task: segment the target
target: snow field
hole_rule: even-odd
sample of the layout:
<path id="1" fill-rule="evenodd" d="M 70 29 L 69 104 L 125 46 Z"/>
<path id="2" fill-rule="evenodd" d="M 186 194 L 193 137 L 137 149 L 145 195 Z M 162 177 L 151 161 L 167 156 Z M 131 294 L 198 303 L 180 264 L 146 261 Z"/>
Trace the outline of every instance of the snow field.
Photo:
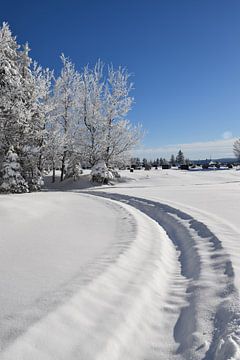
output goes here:
<path id="1" fill-rule="evenodd" d="M 94 240 L 87 261 L 83 250 L 77 264 L 72 277 L 67 276 L 63 283 L 55 275 L 56 288 L 40 295 L 40 301 L 31 301 L 10 316 L 5 316 L 2 326 L 5 330 L 1 359 L 84 359 L 143 359 L 240 360 L 240 303 L 239 299 L 240 281 L 239 263 L 240 243 L 240 232 L 238 228 L 238 214 L 240 198 L 238 172 L 232 170 L 206 172 L 154 171 L 148 172 L 135 172 L 133 181 L 118 184 L 113 187 L 105 186 L 87 190 L 85 176 L 83 185 L 84 191 L 78 192 L 82 182 L 66 185 L 71 192 L 24 195 L 25 225 L 34 220 L 35 212 L 39 206 L 36 219 L 44 218 L 50 224 L 52 212 L 45 214 L 46 209 L 37 202 L 37 208 L 31 206 L 33 198 L 28 202 L 28 196 L 35 196 L 38 200 L 43 196 L 49 197 L 48 209 L 55 202 L 56 222 L 71 224 L 71 229 L 64 233 L 65 239 L 74 236 L 75 240 L 79 238 L 80 219 L 90 219 L 88 224 L 96 235 L 95 241 L 100 241 L 98 251 L 94 250 L 96 245 Z M 9 202 L 10 197 L 1 197 L 4 201 L 4 207 L 0 207 L 0 214 L 6 217 L 2 222 L 10 237 L 15 238 L 5 222 L 12 213 L 18 219 L 18 201 Z M 88 242 L 88 230 L 81 226 L 81 241 Z M 96 212 L 99 217 L 99 225 L 93 225 Z M 75 242 L 63 245 L 66 252 Z M 61 210 L 67 198 L 68 206 Z M 15 241 L 9 249 L 10 254 L 15 245 Z M 70 214 L 73 203 L 73 211 L 78 216 Z M 67 267 L 61 271 L 64 277 Z M 22 321 L 25 326 L 16 327 Z M 44 243 L 44 248 L 48 249 L 48 243 Z M 89 214 L 82 218 L 84 211 Z M 105 236 L 100 230 L 106 230 Z M 51 261 L 50 256 L 45 263 Z M 25 250 L 31 245 L 30 241 Z M 75 221 L 70 221 L 75 216 Z"/>

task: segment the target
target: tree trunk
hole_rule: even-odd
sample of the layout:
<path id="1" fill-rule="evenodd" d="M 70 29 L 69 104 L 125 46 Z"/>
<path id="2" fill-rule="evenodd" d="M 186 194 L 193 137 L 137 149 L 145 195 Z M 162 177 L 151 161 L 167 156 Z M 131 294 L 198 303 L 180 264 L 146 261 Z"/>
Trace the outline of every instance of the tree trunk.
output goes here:
<path id="1" fill-rule="evenodd" d="M 66 155 L 66 151 L 64 151 L 62 161 L 61 172 L 61 176 L 60 181 L 63 181 L 64 179 L 65 165 Z"/>
<path id="2" fill-rule="evenodd" d="M 41 151 L 39 156 L 38 163 L 38 168 L 40 171 L 42 175 L 43 169 L 42 159 L 43 157 Z"/>
<path id="3" fill-rule="evenodd" d="M 53 163 L 53 168 L 52 179 L 52 183 L 55 183 L 55 163 Z"/>

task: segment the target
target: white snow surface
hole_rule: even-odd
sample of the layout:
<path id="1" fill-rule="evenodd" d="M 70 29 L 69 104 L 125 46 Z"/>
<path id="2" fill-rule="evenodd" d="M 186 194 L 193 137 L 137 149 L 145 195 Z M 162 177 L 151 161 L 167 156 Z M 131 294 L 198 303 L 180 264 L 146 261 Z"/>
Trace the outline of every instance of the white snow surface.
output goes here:
<path id="1" fill-rule="evenodd" d="M 1 349 L 0 358 L 4 360 L 55 359 L 113 360 L 122 359 L 174 359 L 240 360 L 240 256 L 239 206 L 240 202 L 240 172 L 233 170 L 201 171 L 159 170 L 127 172 L 122 170 L 121 176 L 129 179 L 114 186 L 86 188 L 86 177 L 72 185 L 68 180 L 66 192 L 61 191 L 0 197 L 0 275 L 0 307 Z"/>

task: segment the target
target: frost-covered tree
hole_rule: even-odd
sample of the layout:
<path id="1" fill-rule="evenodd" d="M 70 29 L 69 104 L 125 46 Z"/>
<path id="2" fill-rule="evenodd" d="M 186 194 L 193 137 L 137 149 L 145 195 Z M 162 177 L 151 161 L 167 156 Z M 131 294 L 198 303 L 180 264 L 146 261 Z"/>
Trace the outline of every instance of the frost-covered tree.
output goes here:
<path id="1" fill-rule="evenodd" d="M 134 99 L 129 95 L 134 85 L 129 80 L 130 76 L 125 68 L 119 67 L 116 71 L 112 66 L 108 67 L 107 81 L 104 90 L 104 109 L 105 137 L 105 148 L 103 158 L 108 166 L 115 162 L 117 158 L 119 162 L 121 155 L 125 155 L 127 151 L 131 150 L 134 145 L 140 140 L 140 133 L 139 129 L 132 126 L 130 124 L 126 119 L 126 117 L 131 108 Z M 120 135 L 122 138 L 119 143 L 117 139 Z"/>
<path id="2" fill-rule="evenodd" d="M 140 139 L 142 135 L 140 127 L 131 125 L 126 116 L 130 109 L 133 99 L 129 95 L 133 85 L 129 82 L 129 75 L 126 70 L 121 68 L 114 70 L 112 66 L 108 68 L 106 75 L 103 63 L 99 60 L 92 71 L 89 67 L 85 67 L 81 76 L 78 107 L 82 126 L 79 133 L 79 142 L 83 159 L 92 165 L 103 159 L 107 166 L 113 166 L 120 165 L 130 159 L 130 151 Z"/>
<path id="3" fill-rule="evenodd" d="M 28 192 L 28 185 L 24 178 L 22 177 L 21 172 L 21 167 L 19 158 L 13 147 L 11 146 L 7 153 L 3 162 L 3 164 L 1 174 L 2 181 L 0 187 L 0 192 L 9 193 L 21 193 Z"/>
<path id="4" fill-rule="evenodd" d="M 76 122 L 77 111 L 76 107 L 77 103 L 77 95 L 79 87 L 79 75 L 74 66 L 73 63 L 62 54 L 61 56 L 62 64 L 62 68 L 61 73 L 55 84 L 54 89 L 55 114 L 54 115 L 61 127 L 61 131 L 63 142 L 63 151 L 61 159 L 61 180 L 63 182 L 67 158 L 72 147 L 74 141 L 77 121 Z"/>
<path id="5" fill-rule="evenodd" d="M 44 141 L 46 119 L 49 111 L 46 99 L 48 98 L 50 90 L 52 73 L 48 69 L 44 70 L 35 63 L 31 68 L 32 60 L 29 56 L 30 49 L 27 43 L 20 52 L 20 71 L 22 76 L 23 88 L 25 96 L 25 105 L 24 110 L 25 118 L 27 121 L 27 130 L 23 137 L 22 146 L 19 150 L 21 155 L 23 171 L 25 179 L 27 180 L 31 191 L 35 191 L 40 190 L 42 183 L 43 158 L 42 156 Z"/>
<path id="6" fill-rule="evenodd" d="M 30 190 L 39 190 L 42 182 L 41 177 L 42 168 L 40 159 L 43 144 L 44 126 L 46 119 L 47 110 L 44 97 L 46 92 L 46 88 L 50 89 L 49 76 L 41 68 L 36 65 L 32 66 L 32 61 L 29 55 L 30 48 L 26 43 L 22 48 L 17 44 L 16 40 L 12 35 L 8 24 L 4 23 L 0 31 L 0 159 L 0 167 L 7 154 L 8 149 L 12 146 L 17 154 L 21 165 L 21 174 L 28 183 Z"/>
<path id="7" fill-rule="evenodd" d="M 104 85 L 103 74 L 103 65 L 99 60 L 92 71 L 87 65 L 84 69 L 83 74 L 81 74 L 81 80 L 78 94 L 79 98 L 78 106 L 80 123 L 80 127 L 78 135 L 79 145 L 83 160 L 92 166 L 103 158 L 103 154 L 105 142 L 105 125 L 103 117 L 103 89 Z"/>
<path id="8" fill-rule="evenodd" d="M 62 157 L 63 152 L 65 144 L 65 142 L 61 132 L 61 127 L 59 123 L 55 121 L 54 122 L 55 118 L 54 117 L 49 120 L 47 127 L 46 143 L 44 147 L 44 156 L 45 160 L 44 165 L 45 165 L 45 169 L 49 170 L 50 168 L 52 171 L 52 182 L 54 183 L 56 179 L 56 169 L 61 167 Z"/>
<path id="9" fill-rule="evenodd" d="M 25 104 L 26 98 L 26 94 L 24 91 L 24 83 L 19 64 L 20 62 L 19 46 L 16 41 L 16 40 L 12 35 L 8 24 L 4 23 L 0 31 L 0 148 L 2 155 L 6 153 L 12 144 L 17 150 L 21 145 L 22 140 L 27 131 L 28 124 L 28 120 L 26 117 L 26 108 Z"/>
<path id="10" fill-rule="evenodd" d="M 44 163 L 47 159 L 45 157 L 45 148 L 47 143 L 48 129 L 47 130 L 48 124 L 51 120 L 51 116 L 54 110 L 54 104 L 52 96 L 52 91 L 53 71 L 49 70 L 48 68 L 44 69 L 35 62 L 33 68 L 34 83 L 36 102 L 36 109 L 34 125 L 34 130 L 35 134 L 34 138 L 36 143 L 39 150 L 37 162 L 37 166 L 41 173 L 43 173 Z"/>
<path id="11" fill-rule="evenodd" d="M 240 161 L 240 139 L 238 139 L 234 142 L 233 146 L 233 150 L 234 154 L 238 161 Z"/>

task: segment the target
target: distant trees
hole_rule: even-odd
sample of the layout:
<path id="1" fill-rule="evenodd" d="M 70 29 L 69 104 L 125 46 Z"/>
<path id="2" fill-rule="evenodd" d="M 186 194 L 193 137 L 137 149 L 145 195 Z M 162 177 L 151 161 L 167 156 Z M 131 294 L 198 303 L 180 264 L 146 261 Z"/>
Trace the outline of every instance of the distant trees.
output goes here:
<path id="1" fill-rule="evenodd" d="M 162 157 L 154 159 L 155 160 L 149 160 L 145 158 L 142 159 L 142 161 L 138 158 L 132 158 L 131 161 L 131 165 L 136 166 L 141 166 L 145 167 L 149 165 L 150 166 L 158 167 L 159 166 L 169 165 L 173 166 L 178 165 L 191 165 L 191 161 L 187 158 L 185 158 L 183 153 L 182 150 L 179 150 L 176 157 L 172 154 L 169 160 L 169 161 Z"/>
<path id="2" fill-rule="evenodd" d="M 94 68 L 85 67 L 82 72 L 77 71 L 73 63 L 61 54 L 62 68 L 59 77 L 54 78 L 53 72 L 48 69 L 43 69 L 30 59 L 28 44 L 20 47 L 12 35 L 8 24 L 4 23 L 0 31 L 0 191 L 4 191 L 1 185 L 9 172 L 11 159 L 15 158 L 14 165 L 19 173 L 12 182 L 12 186 L 8 188 L 10 192 L 14 192 L 13 186 L 16 182 L 16 190 L 39 190 L 42 182 L 41 178 L 44 171 L 51 169 L 53 173 L 53 181 L 55 181 L 55 169 L 60 168 L 62 182 L 66 174 L 74 177 L 79 175 L 81 162 L 92 166 L 100 161 L 104 161 L 107 167 L 120 165 L 130 159 L 130 151 L 140 141 L 142 134 L 141 127 L 132 125 L 127 118 L 133 103 L 131 93 L 133 86 L 130 80 L 130 76 L 125 68 L 120 67 L 116 69 L 112 66 L 106 68 L 102 62 L 98 61 Z M 27 184 L 27 188 L 23 187 L 23 182 Z"/>

